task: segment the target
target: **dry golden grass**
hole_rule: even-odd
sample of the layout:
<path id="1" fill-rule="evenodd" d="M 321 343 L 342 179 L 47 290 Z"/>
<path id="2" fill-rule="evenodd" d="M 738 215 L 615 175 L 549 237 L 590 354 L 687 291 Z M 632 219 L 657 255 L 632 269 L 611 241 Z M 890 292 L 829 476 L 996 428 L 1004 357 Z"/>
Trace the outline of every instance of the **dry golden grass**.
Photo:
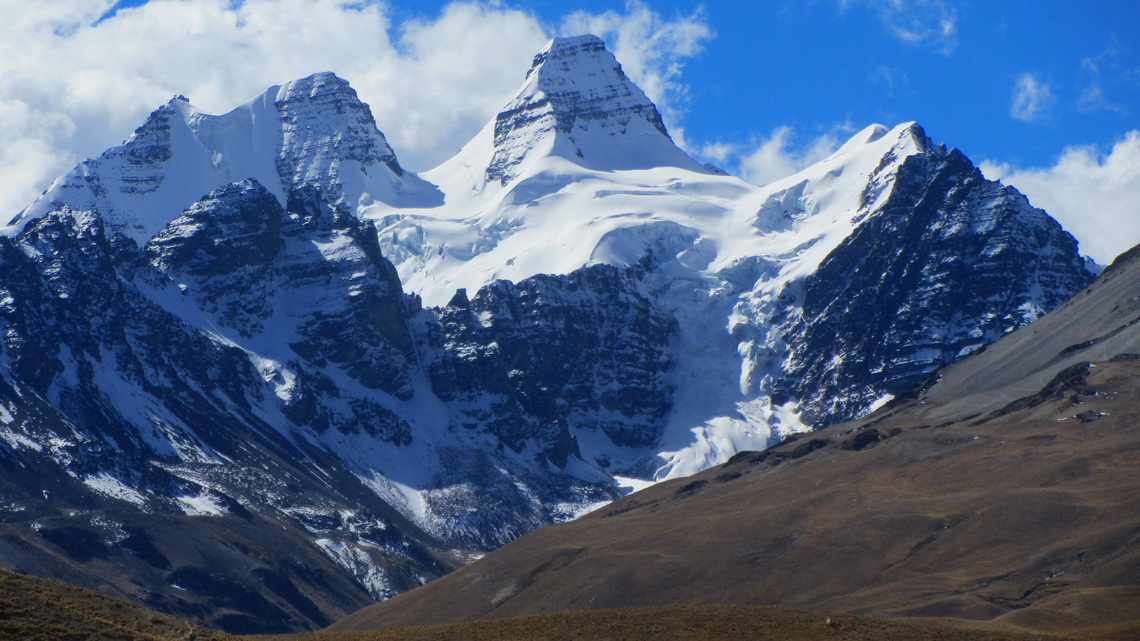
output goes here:
<path id="1" fill-rule="evenodd" d="M 758 641 L 1013 641 L 1052 640 L 1060 638 L 1005 630 L 991 625 L 949 620 L 888 620 L 845 614 L 831 614 L 779 607 L 743 606 L 680 606 L 568 612 L 454 624 L 368 631 L 323 632 L 251 637 L 236 637 L 193 625 L 127 601 L 53 581 L 0 571 L 0 639 L 16 641 L 281 641 L 688 641 L 710 641 L 748 639 Z M 1104 641 L 1123 641 L 1127 636 L 1104 636 Z"/>
<path id="2" fill-rule="evenodd" d="M 574 641 L 841 641 L 1127 641 L 1140 638 L 1140 627 L 1117 626 L 1084 631 L 1066 637 L 1008 629 L 999 624 L 943 619 L 884 619 L 839 613 L 825 613 L 782 607 L 748 606 L 672 606 L 567 612 L 453 624 L 366 631 L 346 631 L 246 637 L 236 637 L 209 630 L 119 599 L 52 581 L 0 571 L 0 639 L 18 641 Z"/>
<path id="3" fill-rule="evenodd" d="M 443 625 L 364 631 L 341 631 L 296 635 L 253 637 L 259 641 L 692 641 L 1023 641 L 1039 640 L 1054 641 L 1065 638 L 1045 634 L 1005 630 L 997 626 L 970 622 L 943 620 L 890 620 L 846 614 L 829 614 L 789 608 L 756 606 L 674 606 L 567 612 Z"/>
<path id="4" fill-rule="evenodd" d="M 18 641 L 222 641 L 231 637 L 127 601 L 54 581 L 27 576 L 0 570 L 0 639 Z"/>

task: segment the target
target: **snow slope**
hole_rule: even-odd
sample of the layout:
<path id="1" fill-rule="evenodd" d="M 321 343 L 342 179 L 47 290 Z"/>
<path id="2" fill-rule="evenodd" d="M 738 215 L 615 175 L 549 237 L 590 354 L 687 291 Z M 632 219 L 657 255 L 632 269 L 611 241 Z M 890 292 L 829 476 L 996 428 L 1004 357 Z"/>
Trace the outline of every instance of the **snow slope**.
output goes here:
<path id="1" fill-rule="evenodd" d="M 593 264 L 646 269 L 640 286 L 677 325 L 668 375 L 676 395 L 652 456 L 619 447 L 596 431 L 571 425 L 584 458 L 607 460 L 622 474 L 661 479 L 685 475 L 726 460 L 737 451 L 761 449 L 789 434 L 829 420 L 827 411 L 813 411 L 810 421 L 801 416 L 802 388 L 790 396 L 786 370 L 798 346 L 785 342 L 811 279 L 827 258 L 892 200 L 901 168 L 912 157 L 942 158 L 951 152 L 933 144 L 914 122 L 889 128 L 874 124 L 856 134 L 830 157 L 792 176 L 759 188 L 702 166 L 673 144 L 654 107 L 627 78 L 595 37 L 556 39 L 538 54 L 521 88 L 492 121 L 455 157 L 423 175 L 446 193 L 444 205 L 428 209 L 395 209 L 379 204 L 360 211 L 377 225 L 384 253 L 397 266 L 402 284 L 432 306 L 445 306 L 461 288 L 470 294 L 500 279 L 516 282 L 541 274 L 567 274 Z M 834 393 L 855 395 L 835 405 L 834 413 L 869 410 L 909 383 L 887 365 L 877 364 L 876 373 L 895 384 L 878 386 L 848 379 Z M 1009 192 L 994 192 L 971 205 L 979 209 L 1012 207 L 1034 226 L 1045 225 L 1048 217 Z M 1025 313 L 1002 327 L 1027 322 L 1058 302 L 1037 297 L 1023 303 Z M 930 350 L 904 357 L 926 372 L 954 357 Z M 1070 292 L 1088 273 L 1067 261 L 1062 269 L 1075 276 L 1061 288 Z M 835 374 L 852 355 L 837 352 L 821 376 Z M 931 328 L 932 336 L 967 330 Z M 985 341 L 998 336 L 986 329 Z"/>

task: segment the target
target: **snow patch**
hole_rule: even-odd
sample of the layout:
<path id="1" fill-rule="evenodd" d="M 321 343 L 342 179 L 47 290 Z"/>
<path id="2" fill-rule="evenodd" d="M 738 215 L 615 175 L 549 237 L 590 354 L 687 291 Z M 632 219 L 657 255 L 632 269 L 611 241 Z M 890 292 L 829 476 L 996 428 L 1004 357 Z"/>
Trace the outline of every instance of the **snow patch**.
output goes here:
<path id="1" fill-rule="evenodd" d="M 383 569 L 377 564 L 366 550 L 351 542 L 334 540 L 329 538 L 322 538 L 313 541 L 317 548 L 334 562 L 352 574 L 365 588 L 373 598 L 379 601 L 388 599 L 396 595 Z"/>
<path id="2" fill-rule="evenodd" d="M 216 499 L 216 498 L 205 492 L 197 496 L 180 496 L 174 497 L 179 504 L 184 513 L 191 516 L 219 516 L 229 513 Z"/>
<path id="3" fill-rule="evenodd" d="M 138 491 L 116 478 L 105 472 L 101 472 L 96 475 L 83 477 L 82 482 L 91 489 L 106 496 L 140 506 L 145 505 L 146 497 Z"/>

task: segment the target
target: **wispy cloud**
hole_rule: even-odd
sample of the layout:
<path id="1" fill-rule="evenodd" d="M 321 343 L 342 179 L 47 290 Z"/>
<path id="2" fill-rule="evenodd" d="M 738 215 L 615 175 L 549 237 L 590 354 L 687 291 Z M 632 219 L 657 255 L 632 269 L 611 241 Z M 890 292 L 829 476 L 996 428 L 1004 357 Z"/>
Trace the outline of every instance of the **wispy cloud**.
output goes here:
<path id="1" fill-rule="evenodd" d="M 908 95 L 912 94 L 911 86 L 909 76 L 902 70 L 898 68 L 880 64 L 876 66 L 874 71 L 867 77 L 872 83 L 886 85 L 888 97 L 894 98 L 900 95 Z"/>
<path id="2" fill-rule="evenodd" d="M 853 127 L 847 122 L 815 136 L 804 139 L 790 126 L 780 126 L 763 136 L 746 143 L 734 143 L 716 142 L 708 144 L 698 150 L 698 155 L 755 185 L 764 185 L 791 175 L 802 169 L 831 155 L 842 143 L 844 137 L 853 133 Z"/>
<path id="3" fill-rule="evenodd" d="M 711 33 L 701 12 L 666 19 L 641 2 L 630 2 L 622 12 L 573 13 L 555 29 L 527 10 L 493 0 L 451 2 L 436 16 L 397 22 L 387 3 L 379 0 L 155 0 L 138 7 L 121 8 L 108 18 L 114 0 L 56 0 L 40 3 L 0 0 L 0 141 L 0 222 L 6 221 L 73 164 L 120 142 L 154 109 L 176 94 L 184 94 L 206 112 L 222 113 L 271 86 L 319 71 L 333 71 L 350 81 L 371 108 L 404 165 L 423 171 L 450 156 L 490 119 L 520 84 L 533 56 L 549 37 L 592 26 L 619 55 L 629 76 L 665 107 L 666 117 L 678 130 L 687 90 L 679 75 L 685 60 L 699 52 Z"/>
<path id="4" fill-rule="evenodd" d="M 1039 123 L 1049 116 L 1056 101 L 1052 86 L 1032 73 L 1026 72 L 1021 74 L 1016 78 L 1011 101 L 1009 113 L 1012 118 L 1031 124 Z"/>
<path id="5" fill-rule="evenodd" d="M 1019 168 L 1006 163 L 982 162 L 981 167 L 987 177 L 1001 180 L 1014 186 L 1027 195 L 1033 205 L 1043 208 L 1079 240 L 1082 252 L 1105 264 L 1140 241 L 1140 130 L 1133 130 L 1115 144 L 1107 154 L 1095 146 L 1076 146 L 1067 148 L 1052 167 L 1036 168 Z"/>
<path id="6" fill-rule="evenodd" d="M 1111 98 L 1109 87 L 1129 80 L 1128 76 L 1136 75 L 1136 79 L 1140 81 L 1140 73 L 1132 69 L 1132 74 L 1126 68 L 1122 68 L 1119 46 L 1112 42 L 1103 52 L 1095 56 L 1086 57 L 1081 60 L 1080 71 L 1078 77 L 1078 96 L 1076 106 L 1078 110 L 1085 113 L 1112 112 L 1122 115 L 1127 115 L 1131 112 L 1127 107 Z"/>
<path id="7" fill-rule="evenodd" d="M 946 0 L 837 0 L 841 8 L 845 9 L 853 5 L 864 5 L 876 12 L 885 29 L 893 36 L 911 45 L 927 47 L 945 55 L 953 54 L 958 45 L 958 12 L 953 3 Z"/>

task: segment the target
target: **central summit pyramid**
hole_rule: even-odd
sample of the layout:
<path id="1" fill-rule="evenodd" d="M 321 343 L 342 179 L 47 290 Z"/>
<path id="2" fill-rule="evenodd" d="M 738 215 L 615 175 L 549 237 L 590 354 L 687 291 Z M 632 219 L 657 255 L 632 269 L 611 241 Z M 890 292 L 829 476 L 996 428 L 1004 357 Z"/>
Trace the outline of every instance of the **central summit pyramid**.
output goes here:
<path id="1" fill-rule="evenodd" d="M 655 105 L 624 73 L 621 66 L 599 38 L 592 34 L 568 38 L 555 38 L 536 55 L 521 87 L 490 123 L 448 164 L 466 166 L 473 182 L 508 184 L 545 158 L 561 158 L 588 169 L 603 171 L 648 169 L 659 167 L 673 167 L 705 173 L 710 171 L 674 144 Z"/>

